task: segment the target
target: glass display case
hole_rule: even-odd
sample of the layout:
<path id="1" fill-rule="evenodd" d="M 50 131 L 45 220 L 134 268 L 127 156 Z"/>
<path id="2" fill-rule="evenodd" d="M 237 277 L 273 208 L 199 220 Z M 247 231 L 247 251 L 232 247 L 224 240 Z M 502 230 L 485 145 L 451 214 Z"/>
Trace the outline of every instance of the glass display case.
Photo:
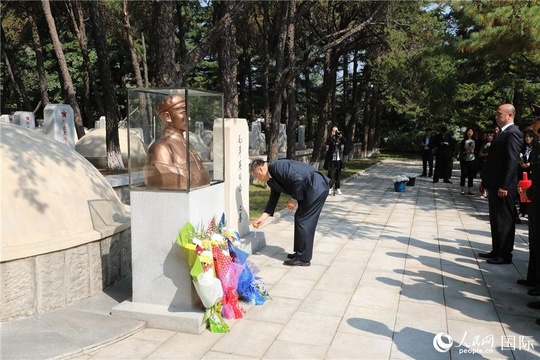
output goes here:
<path id="1" fill-rule="evenodd" d="M 174 190 L 187 192 L 202 187 L 211 186 L 224 180 L 224 110 L 223 94 L 186 88 L 164 89 L 128 89 L 128 127 L 130 133 L 136 133 L 146 146 L 134 146 L 128 142 L 128 165 L 130 190 Z"/>

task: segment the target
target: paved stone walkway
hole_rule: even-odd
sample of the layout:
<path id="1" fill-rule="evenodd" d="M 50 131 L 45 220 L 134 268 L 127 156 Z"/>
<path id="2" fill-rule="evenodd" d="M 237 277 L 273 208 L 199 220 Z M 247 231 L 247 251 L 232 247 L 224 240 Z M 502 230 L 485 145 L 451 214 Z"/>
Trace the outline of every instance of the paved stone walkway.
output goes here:
<path id="1" fill-rule="evenodd" d="M 518 226 L 513 265 L 491 265 L 477 257 L 477 253 L 490 250 L 490 233 L 487 212 L 487 200 L 479 196 L 459 195 L 459 169 L 454 170 L 453 184 L 432 183 L 430 178 L 419 178 L 402 193 L 394 191 L 392 177 L 400 174 L 419 172 L 419 162 L 386 160 L 345 182 L 342 186 L 343 196 L 329 196 L 318 226 L 313 262 L 310 267 L 287 267 L 282 265 L 286 253 L 292 250 L 293 214 L 287 211 L 278 219 L 264 226 L 256 235 L 265 237 L 267 246 L 249 258 L 257 265 L 272 298 L 261 306 L 243 306 L 247 311 L 243 319 L 228 321 L 232 331 L 226 334 L 214 334 L 206 331 L 199 335 L 147 328 L 140 322 L 107 315 L 107 311 L 126 297 L 125 289 L 88 299 L 65 309 L 36 317 L 2 324 L 1 359 L 34 359 L 57 358 L 92 359 L 463 359 L 538 359 L 540 355 L 540 327 L 534 323 L 540 312 L 526 307 L 526 302 L 536 300 L 526 294 L 527 289 L 515 283 L 526 274 L 528 256 L 527 243 L 527 221 Z"/>

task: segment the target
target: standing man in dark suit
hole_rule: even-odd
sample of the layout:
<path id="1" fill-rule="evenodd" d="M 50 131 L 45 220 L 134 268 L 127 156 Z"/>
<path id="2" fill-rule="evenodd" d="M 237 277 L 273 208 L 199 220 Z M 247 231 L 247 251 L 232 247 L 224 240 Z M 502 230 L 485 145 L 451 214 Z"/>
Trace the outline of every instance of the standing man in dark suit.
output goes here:
<path id="1" fill-rule="evenodd" d="M 433 130 L 429 129 L 426 129 L 425 133 L 422 140 L 422 159 L 423 171 L 421 176 L 424 177 L 428 176 L 431 177 L 433 173 L 433 140 L 431 135 Z M 428 166 L 429 168 L 429 174 L 428 171 Z"/>
<path id="2" fill-rule="evenodd" d="M 452 171 L 453 157 L 455 142 L 451 134 L 448 130 L 446 126 L 442 126 L 439 134 L 435 135 L 433 139 L 433 146 L 435 149 L 435 171 L 433 175 L 433 182 L 438 183 L 440 178 L 443 178 L 445 183 L 452 183 L 450 179 Z"/>
<path id="3" fill-rule="evenodd" d="M 480 253 L 478 257 L 487 258 L 487 263 L 496 264 L 511 264 L 515 235 L 515 215 L 516 211 L 515 204 L 518 194 L 517 190 L 518 184 L 518 173 L 520 153 L 523 142 L 522 131 L 514 124 L 515 108 L 510 104 L 503 104 L 498 107 L 496 114 L 496 121 L 500 130 L 492 143 L 482 174 L 482 187 L 488 191 L 489 212 L 492 240 L 492 251 L 488 253 Z"/>
<path id="4" fill-rule="evenodd" d="M 263 224 L 269 216 L 273 215 L 281 193 L 292 196 L 287 205 L 288 210 L 293 210 L 299 204 L 295 214 L 294 241 L 294 254 L 290 254 L 284 264 L 290 266 L 309 266 L 312 256 L 315 232 L 319 217 L 331 186 L 330 179 L 308 164 L 293 160 L 279 160 L 268 163 L 259 159 L 251 163 L 250 170 L 254 178 L 267 183 L 271 190 L 270 196 L 262 216 L 252 224 L 257 228 Z"/>

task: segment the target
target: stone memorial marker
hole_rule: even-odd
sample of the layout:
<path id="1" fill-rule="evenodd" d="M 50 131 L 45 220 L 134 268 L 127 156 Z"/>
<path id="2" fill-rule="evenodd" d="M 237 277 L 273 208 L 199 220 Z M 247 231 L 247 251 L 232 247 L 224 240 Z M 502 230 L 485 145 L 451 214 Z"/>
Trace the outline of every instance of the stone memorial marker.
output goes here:
<path id="1" fill-rule="evenodd" d="M 250 133 L 250 155 L 259 155 L 261 129 L 261 124 L 259 121 L 255 121 L 251 123 L 252 129 Z"/>
<path id="2" fill-rule="evenodd" d="M 281 124 L 279 125 L 278 144 L 278 151 L 281 152 L 286 152 L 287 150 L 287 141 L 286 126 L 285 124 Z"/>
<path id="3" fill-rule="evenodd" d="M 77 139 L 75 130 L 74 119 L 74 113 L 72 108 L 70 105 L 60 104 L 47 104 L 44 110 L 44 119 L 43 134 L 48 136 L 56 140 L 73 149 L 75 149 L 75 143 Z"/>
<path id="4" fill-rule="evenodd" d="M 1 121 L 12 124 L 14 123 L 13 115 L 5 114 L 4 114 L 0 116 L 0 121 Z"/>
<path id="5" fill-rule="evenodd" d="M 226 146 L 225 157 L 225 161 L 217 161 L 214 167 L 216 174 L 225 174 L 225 196 L 225 213 L 227 221 L 227 225 L 236 229 L 241 236 L 246 235 L 249 231 L 249 226 L 250 222 L 249 215 L 249 146 L 248 142 L 249 136 L 249 131 L 246 119 L 234 118 L 227 118 L 224 122 L 225 129 L 220 128 L 223 123 L 219 120 L 215 121 L 214 132 L 219 135 L 215 137 L 216 146 L 220 147 L 222 139 L 220 135 L 224 132 L 224 139 Z"/>
<path id="6" fill-rule="evenodd" d="M 95 123 L 94 127 L 97 128 L 106 128 L 106 118 L 105 116 L 101 116 L 98 121 L 95 121 Z"/>
<path id="7" fill-rule="evenodd" d="M 13 116 L 13 122 L 16 124 L 29 129 L 35 129 L 35 117 L 33 113 L 28 111 L 16 111 Z"/>
<path id="8" fill-rule="evenodd" d="M 305 127 L 304 125 L 300 125 L 298 128 L 298 137 L 297 148 L 298 150 L 302 150 L 306 149 L 305 138 Z"/>

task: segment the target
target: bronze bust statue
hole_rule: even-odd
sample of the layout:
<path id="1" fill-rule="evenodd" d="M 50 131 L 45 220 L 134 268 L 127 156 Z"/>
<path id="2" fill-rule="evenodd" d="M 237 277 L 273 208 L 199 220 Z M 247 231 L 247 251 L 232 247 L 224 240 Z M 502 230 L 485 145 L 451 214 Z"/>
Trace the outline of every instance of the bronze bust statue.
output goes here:
<path id="1" fill-rule="evenodd" d="M 157 114 L 165 127 L 161 137 L 154 142 L 149 148 L 147 160 L 144 169 L 145 183 L 147 187 L 155 189 L 188 189 L 187 179 L 190 180 L 190 189 L 208 185 L 210 181 L 210 174 L 203 166 L 201 158 L 191 144 L 188 148 L 184 135 L 188 125 L 186 115 L 186 103 L 184 95 L 174 94 L 166 97 L 159 103 L 156 109 Z"/>

